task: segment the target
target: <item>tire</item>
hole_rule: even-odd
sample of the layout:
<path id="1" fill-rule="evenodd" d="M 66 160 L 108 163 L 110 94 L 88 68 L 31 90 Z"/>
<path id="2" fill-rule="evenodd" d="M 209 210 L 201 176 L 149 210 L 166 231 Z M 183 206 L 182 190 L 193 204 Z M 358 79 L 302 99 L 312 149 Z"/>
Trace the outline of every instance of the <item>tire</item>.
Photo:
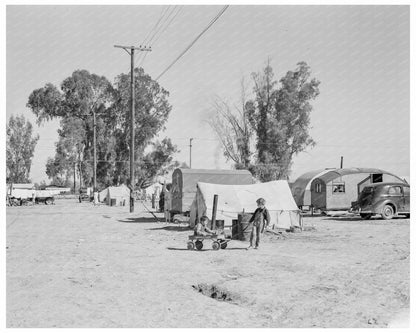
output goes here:
<path id="1" fill-rule="evenodd" d="M 51 198 L 46 198 L 45 203 L 45 205 L 51 205 L 53 203 L 53 199 Z"/>
<path id="2" fill-rule="evenodd" d="M 228 244 L 228 242 L 224 241 L 223 240 L 220 244 L 221 249 L 226 249 Z"/>
<path id="3" fill-rule="evenodd" d="M 371 219 L 372 215 L 371 213 L 361 213 L 360 215 L 362 219 L 367 220 Z"/>
<path id="4" fill-rule="evenodd" d="M 198 239 L 195 243 L 195 246 L 197 250 L 201 250 L 203 247 L 203 242 L 199 240 Z"/>
<path id="5" fill-rule="evenodd" d="M 214 250 L 219 250 L 220 248 L 220 243 L 216 241 L 215 240 L 212 244 L 213 251 Z"/>
<path id="6" fill-rule="evenodd" d="M 394 211 L 394 209 L 392 205 L 386 204 L 382 209 L 381 215 L 384 220 L 389 220 L 393 218 L 395 214 Z"/>
<path id="7" fill-rule="evenodd" d="M 193 242 L 191 241 L 190 240 L 187 244 L 187 249 L 190 250 L 194 250 L 195 248 L 195 246 Z"/>

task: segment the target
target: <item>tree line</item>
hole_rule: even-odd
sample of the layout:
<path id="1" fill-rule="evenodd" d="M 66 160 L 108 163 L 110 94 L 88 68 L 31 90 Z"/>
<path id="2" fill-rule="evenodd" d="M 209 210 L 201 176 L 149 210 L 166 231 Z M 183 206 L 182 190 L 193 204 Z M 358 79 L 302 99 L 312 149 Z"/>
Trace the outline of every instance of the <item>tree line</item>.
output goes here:
<path id="1" fill-rule="evenodd" d="M 98 187 L 128 183 L 129 172 L 130 104 L 130 74 L 121 74 L 116 77 L 113 84 L 105 77 L 90 73 L 86 70 L 76 70 L 57 87 L 50 83 L 33 91 L 28 98 L 27 107 L 35 114 L 37 124 L 56 119 L 60 121 L 59 136 L 54 157 L 48 159 L 45 172 L 54 184 L 70 186 L 70 181 L 77 174 L 82 184 L 91 186 L 93 171 L 93 115 L 96 115 L 97 179 Z M 214 117 L 210 117 L 209 123 L 220 140 L 225 158 L 232 161 L 235 169 L 248 169 L 259 181 L 265 181 L 288 178 L 292 165 L 292 157 L 316 143 L 309 136 L 311 103 L 319 94 L 319 81 L 311 76 L 311 68 L 304 62 L 298 63 L 296 69 L 288 72 L 277 83 L 269 60 L 263 70 L 252 74 L 252 93 L 250 99 L 244 80 L 241 85 L 240 105 L 232 105 L 224 99 L 218 97 L 213 100 Z M 164 130 L 172 107 L 168 101 L 169 93 L 140 68 L 134 68 L 135 94 L 135 185 L 139 188 L 145 188 L 153 182 L 154 178 L 180 165 L 172 156 L 179 151 L 169 138 L 155 140 L 159 132 Z M 14 182 L 28 182 L 32 156 L 39 136 L 33 136 L 33 126 L 22 117 L 11 116 L 7 129 L 7 180 Z"/>

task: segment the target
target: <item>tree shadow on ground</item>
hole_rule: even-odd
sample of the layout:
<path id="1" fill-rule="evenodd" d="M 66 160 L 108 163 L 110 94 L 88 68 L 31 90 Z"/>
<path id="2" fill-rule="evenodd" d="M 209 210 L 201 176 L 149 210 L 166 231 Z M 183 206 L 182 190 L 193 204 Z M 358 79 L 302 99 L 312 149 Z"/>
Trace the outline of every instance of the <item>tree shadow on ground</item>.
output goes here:
<path id="1" fill-rule="evenodd" d="M 171 231 L 184 232 L 188 232 L 192 230 L 188 227 L 190 226 L 164 226 L 166 227 L 161 227 L 146 229 L 147 230 L 164 230 Z"/>
<path id="2" fill-rule="evenodd" d="M 117 220 L 118 222 L 127 223 L 155 223 L 160 222 L 160 221 L 153 217 L 148 218 L 144 217 L 140 217 L 136 218 L 128 218 L 121 220 Z"/>

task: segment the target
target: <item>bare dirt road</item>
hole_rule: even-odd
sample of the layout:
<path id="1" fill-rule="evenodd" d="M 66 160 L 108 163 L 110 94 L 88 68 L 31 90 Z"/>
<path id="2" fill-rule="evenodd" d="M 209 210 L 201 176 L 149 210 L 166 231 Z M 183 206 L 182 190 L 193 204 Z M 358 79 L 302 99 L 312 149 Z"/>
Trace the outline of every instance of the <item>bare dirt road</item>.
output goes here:
<path id="1" fill-rule="evenodd" d="M 189 229 L 178 225 L 159 223 L 137 203 L 135 214 L 130 214 L 127 207 L 94 206 L 69 200 L 60 200 L 53 206 L 7 207 L 7 242 L 6 246 L 7 270 L 7 327 L 288 327 L 385 327 L 398 316 L 408 315 L 409 305 L 409 219 L 363 221 L 357 218 L 308 217 L 304 222 L 306 226 L 314 226 L 316 230 L 288 234 L 286 239 L 278 239 L 274 236 L 264 236 L 259 250 L 245 251 L 246 243 L 232 240 L 226 250 L 213 251 L 208 242 L 202 251 L 185 250 Z"/>

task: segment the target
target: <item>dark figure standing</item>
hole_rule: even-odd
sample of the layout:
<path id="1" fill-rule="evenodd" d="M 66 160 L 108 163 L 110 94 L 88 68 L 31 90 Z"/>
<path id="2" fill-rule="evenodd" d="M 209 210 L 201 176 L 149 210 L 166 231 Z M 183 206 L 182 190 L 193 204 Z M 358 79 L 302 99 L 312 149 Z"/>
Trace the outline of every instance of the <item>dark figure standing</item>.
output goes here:
<path id="1" fill-rule="evenodd" d="M 265 205 L 265 199 L 260 198 L 256 201 L 258 207 L 251 218 L 249 222 L 253 223 L 252 230 L 250 238 L 250 245 L 247 249 L 253 248 L 253 242 L 255 239 L 255 245 L 254 249 L 258 249 L 260 241 L 260 233 L 264 233 L 264 228 L 270 224 L 270 215 Z"/>
<path id="2" fill-rule="evenodd" d="M 163 191 L 162 191 L 159 198 L 159 210 L 160 212 L 164 212 L 164 211 L 165 195 Z"/>

